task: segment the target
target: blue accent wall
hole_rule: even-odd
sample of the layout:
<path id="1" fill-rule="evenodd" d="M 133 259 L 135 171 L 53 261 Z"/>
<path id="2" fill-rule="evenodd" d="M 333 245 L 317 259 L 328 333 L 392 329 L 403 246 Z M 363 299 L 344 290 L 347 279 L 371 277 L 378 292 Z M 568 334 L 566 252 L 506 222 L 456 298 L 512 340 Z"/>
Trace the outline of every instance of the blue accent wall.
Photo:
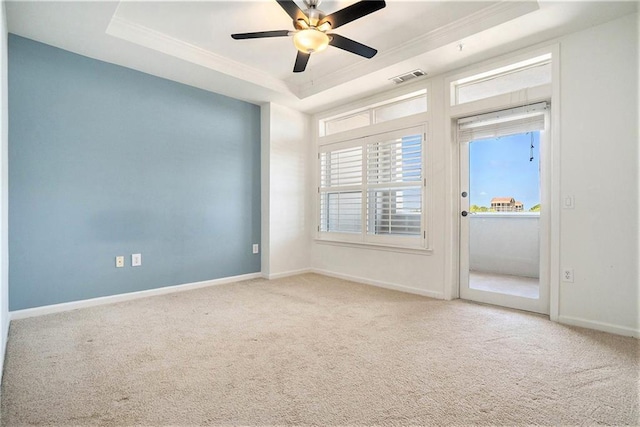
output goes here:
<path id="1" fill-rule="evenodd" d="M 21 309 L 252 273 L 260 271 L 260 255 L 252 253 L 252 244 L 260 242 L 260 110 L 258 106 L 82 56 L 10 34 L 9 41 L 9 310 Z M 132 253 L 142 253 L 142 267 L 130 267 Z M 125 268 L 115 268 L 115 256 L 125 255 Z"/>

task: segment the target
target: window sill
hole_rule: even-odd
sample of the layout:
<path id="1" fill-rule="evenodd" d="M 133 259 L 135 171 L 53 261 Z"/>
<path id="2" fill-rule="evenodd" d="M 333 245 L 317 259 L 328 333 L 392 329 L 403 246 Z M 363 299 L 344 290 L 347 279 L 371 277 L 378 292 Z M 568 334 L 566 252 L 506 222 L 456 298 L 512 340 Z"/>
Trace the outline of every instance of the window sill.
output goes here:
<path id="1" fill-rule="evenodd" d="M 348 247 L 370 250 L 394 252 L 428 256 L 433 254 L 433 250 L 426 248 L 416 248 L 387 245 L 373 243 L 353 242 L 340 241 L 334 240 L 322 239 L 314 239 L 315 243 L 325 245 Z"/>

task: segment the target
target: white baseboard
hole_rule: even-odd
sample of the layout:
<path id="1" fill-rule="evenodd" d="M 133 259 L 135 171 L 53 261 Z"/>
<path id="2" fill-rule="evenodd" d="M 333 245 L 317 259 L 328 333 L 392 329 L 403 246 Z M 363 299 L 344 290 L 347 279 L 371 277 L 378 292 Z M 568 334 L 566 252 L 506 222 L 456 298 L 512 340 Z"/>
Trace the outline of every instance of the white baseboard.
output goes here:
<path id="1" fill-rule="evenodd" d="M 425 290 L 399 285 L 392 283 L 385 282 L 354 276 L 338 273 L 320 269 L 311 269 L 310 272 L 327 276 L 374 286 L 398 291 L 408 293 L 429 297 L 444 300 L 444 293 Z"/>
<path id="2" fill-rule="evenodd" d="M 558 322 L 564 324 L 602 331 L 618 335 L 629 336 L 637 338 L 640 338 L 640 330 L 622 326 L 601 322 L 561 315 L 558 318 Z"/>
<path id="3" fill-rule="evenodd" d="M 339 273 L 321 269 L 311 268 L 267 275 L 260 273 L 254 273 L 205 281 L 115 295 L 52 305 L 13 311 L 9 312 L 9 321 L 62 312 L 154 296 L 167 294 L 232 283 L 264 277 L 270 280 L 308 273 L 314 273 L 378 287 L 444 300 L 444 293 L 425 290 Z M 612 324 L 567 316 L 560 315 L 557 319 L 559 323 L 592 329 L 624 336 L 640 338 L 640 330 Z M 8 323 L 5 331 L 0 331 L 8 334 Z M 0 349 L 1 354 L 6 348 L 6 344 L 4 348 Z"/>
<path id="4" fill-rule="evenodd" d="M 287 277 L 303 274 L 312 272 L 312 270 L 310 269 L 299 269 L 301 270 L 289 271 L 280 273 L 270 274 L 263 274 L 263 277 L 269 280 L 272 280 Z"/>
<path id="5" fill-rule="evenodd" d="M 263 277 L 261 273 L 247 274 L 205 281 L 146 290 L 89 299 L 19 310 L 9 312 L 9 319 L 14 320 L 56 313 L 90 307 L 154 296 L 167 294 L 226 284 Z"/>
<path id="6" fill-rule="evenodd" d="M 6 354 L 6 350 L 9 337 L 8 337 L 10 321 L 10 317 L 8 315 L 6 321 L 7 322 L 3 322 L 3 329 L 0 333 L 2 333 L 1 347 L 0 356 L 0 384 L 3 376 L 4 368 L 4 363 Z"/>

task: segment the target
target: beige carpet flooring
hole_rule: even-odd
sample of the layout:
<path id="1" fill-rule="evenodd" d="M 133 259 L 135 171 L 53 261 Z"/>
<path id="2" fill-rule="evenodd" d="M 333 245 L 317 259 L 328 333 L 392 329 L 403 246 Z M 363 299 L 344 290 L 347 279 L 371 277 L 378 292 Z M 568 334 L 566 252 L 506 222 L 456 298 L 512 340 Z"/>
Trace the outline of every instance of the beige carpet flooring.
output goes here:
<path id="1" fill-rule="evenodd" d="M 639 340 L 555 324 L 541 316 L 460 301 L 445 302 L 310 274 L 272 281 L 255 280 L 16 321 L 12 322 L 2 389 L 2 425 L 149 425 L 535 425 L 639 425 Z"/>

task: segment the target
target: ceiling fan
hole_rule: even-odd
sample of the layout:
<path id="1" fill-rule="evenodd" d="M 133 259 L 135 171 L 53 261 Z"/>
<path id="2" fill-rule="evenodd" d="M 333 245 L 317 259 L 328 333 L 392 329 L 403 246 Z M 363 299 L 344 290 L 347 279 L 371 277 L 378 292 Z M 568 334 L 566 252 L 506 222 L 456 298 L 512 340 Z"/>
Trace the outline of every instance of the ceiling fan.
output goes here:
<path id="1" fill-rule="evenodd" d="M 307 8 L 304 12 L 291 0 L 275 0 L 293 20 L 294 31 L 284 30 L 268 31 L 232 34 L 232 38 L 237 40 L 246 39 L 293 36 L 294 45 L 298 50 L 293 72 L 303 72 L 307 66 L 311 53 L 322 51 L 329 45 L 333 46 L 369 59 L 376 55 L 377 50 L 348 38 L 329 32 L 343 25 L 358 19 L 385 7 L 385 0 L 363 0 L 329 15 L 316 8 L 322 0 L 303 0 Z"/>

